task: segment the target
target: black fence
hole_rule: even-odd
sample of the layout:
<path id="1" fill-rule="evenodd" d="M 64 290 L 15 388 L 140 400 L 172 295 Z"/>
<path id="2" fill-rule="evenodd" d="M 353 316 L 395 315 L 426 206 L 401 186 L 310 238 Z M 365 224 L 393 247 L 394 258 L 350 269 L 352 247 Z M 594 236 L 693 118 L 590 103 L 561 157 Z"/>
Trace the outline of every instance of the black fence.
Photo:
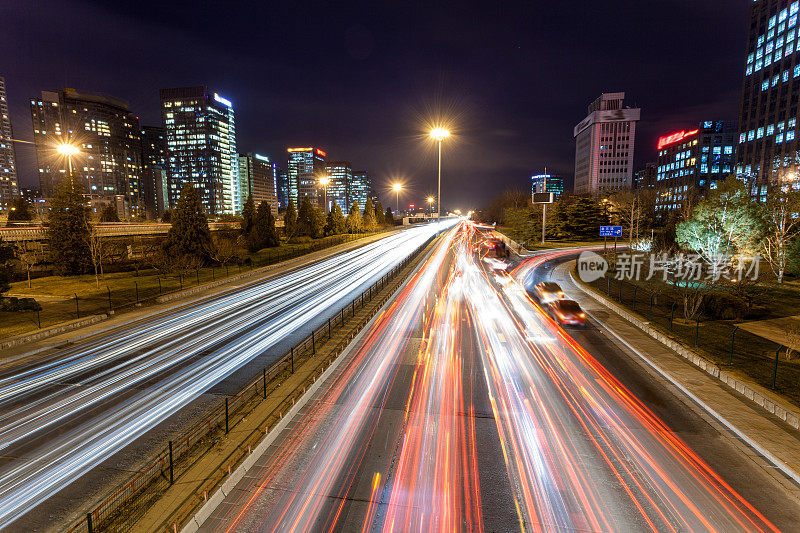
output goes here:
<path id="1" fill-rule="evenodd" d="M 735 320 L 714 319 L 704 314 L 702 305 L 698 314 L 690 322 L 683 319 L 684 300 L 673 295 L 651 291 L 635 283 L 618 279 L 611 274 L 590 284 L 594 289 L 622 305 L 670 337 L 691 347 L 707 359 L 719 366 L 733 368 L 745 373 L 760 385 L 782 393 L 796 403 L 800 403 L 800 365 L 790 358 L 795 352 L 785 346 L 749 332 L 739 326 Z"/>

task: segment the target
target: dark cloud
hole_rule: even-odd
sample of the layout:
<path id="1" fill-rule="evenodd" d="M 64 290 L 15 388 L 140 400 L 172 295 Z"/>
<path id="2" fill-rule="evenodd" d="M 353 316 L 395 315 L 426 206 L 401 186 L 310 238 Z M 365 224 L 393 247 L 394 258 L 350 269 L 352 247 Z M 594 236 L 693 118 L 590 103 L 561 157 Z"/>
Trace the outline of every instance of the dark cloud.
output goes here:
<path id="1" fill-rule="evenodd" d="M 127 100 L 144 124 L 158 124 L 158 88 L 206 83 L 235 102 L 239 149 L 263 151 L 281 159 L 288 144 L 314 144 L 324 147 L 332 157 L 351 160 L 356 167 L 370 169 L 380 185 L 401 177 L 409 183 L 415 201 L 435 189 L 435 152 L 423 129 L 438 116 L 449 118 L 457 135 L 445 147 L 444 201 L 450 207 L 480 204 L 506 186 L 527 186 L 530 173 L 544 167 L 571 175 L 574 152 L 571 128 L 584 117 L 586 105 L 603 91 L 626 90 L 629 102 L 644 108 L 636 149 L 639 165 L 653 158 L 655 139 L 661 134 L 706 118 L 737 119 L 749 0 L 710 0 L 510 2 L 243 2 L 239 1 L 111 2 L 34 0 L 1 3 L 0 74 L 6 78 L 16 136 L 28 140 L 32 135 L 27 101 L 42 90 L 70 86 L 86 92 L 107 93 Z M 35 182 L 35 161 L 29 148 L 19 147 L 24 184 Z"/>

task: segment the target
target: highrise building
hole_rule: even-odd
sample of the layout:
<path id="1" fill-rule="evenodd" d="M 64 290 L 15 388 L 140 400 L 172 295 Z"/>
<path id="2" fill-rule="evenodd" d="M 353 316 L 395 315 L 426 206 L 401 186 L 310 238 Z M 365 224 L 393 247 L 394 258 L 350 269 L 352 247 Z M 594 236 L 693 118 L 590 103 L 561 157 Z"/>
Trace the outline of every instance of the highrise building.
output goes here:
<path id="1" fill-rule="evenodd" d="M 277 216 L 278 210 L 276 175 L 277 170 L 276 164 L 270 161 L 268 157 L 255 153 L 239 154 L 238 162 L 240 186 L 245 202 L 248 196 L 252 195 L 253 201 L 256 209 L 264 200 L 270 205 L 273 215 Z"/>
<path id="2" fill-rule="evenodd" d="M 208 215 L 233 214 L 239 212 L 241 203 L 238 174 L 238 153 L 236 149 L 234 112 L 231 101 L 200 86 L 166 89 L 160 91 L 162 119 L 166 137 L 170 205 L 175 207 L 185 183 L 192 183 L 197 190 Z"/>
<path id="3" fill-rule="evenodd" d="M 369 198 L 373 191 L 371 178 L 368 171 L 364 170 L 359 171 L 354 171 L 352 183 L 348 188 L 347 196 L 348 198 L 348 205 L 352 205 L 354 202 L 358 203 L 360 210 L 364 210 L 367 199 Z"/>
<path id="4" fill-rule="evenodd" d="M 797 140 L 798 100 L 800 96 L 800 49 L 798 17 L 800 9 L 800 0 L 757 0 L 751 3 L 751 10 L 739 125 L 740 129 L 737 153 L 736 173 L 751 182 L 755 196 L 763 198 L 770 186 L 794 180 L 797 174 L 799 145 Z"/>
<path id="5" fill-rule="evenodd" d="M 557 200 L 563 197 L 565 189 L 565 178 L 562 176 L 551 174 L 539 174 L 531 176 L 531 194 L 546 192 L 553 192 L 556 200 Z"/>
<path id="6" fill-rule="evenodd" d="M 636 190 L 641 190 L 654 187 L 655 185 L 657 170 L 657 163 L 646 163 L 645 168 L 635 172 L 633 180 L 633 188 Z"/>
<path id="7" fill-rule="evenodd" d="M 657 147 L 658 151 L 655 185 L 658 192 L 656 199 L 656 214 L 662 215 L 666 212 L 681 208 L 689 196 L 693 194 L 703 195 L 707 190 L 716 188 L 717 182 L 723 181 L 734 172 L 736 157 L 737 122 L 733 121 L 703 121 L 696 128 L 673 133 L 659 138 Z"/>
<path id="8" fill-rule="evenodd" d="M 277 191 L 279 206 L 280 209 L 286 209 L 288 205 L 290 187 L 289 184 L 288 172 L 285 167 L 276 166 L 276 173 Z"/>
<path id="9" fill-rule="evenodd" d="M 300 147 L 296 148 L 288 148 L 288 179 L 289 197 L 298 207 L 303 197 L 309 196 L 316 205 L 321 205 L 322 199 L 322 191 L 319 181 L 320 176 L 324 174 L 324 169 L 326 153 L 318 148 L 308 147 Z"/>
<path id="10" fill-rule="evenodd" d="M 576 141 L 574 192 L 578 194 L 594 194 L 631 187 L 632 179 L 636 123 L 640 120 L 641 109 L 624 107 L 625 92 L 604 93 L 588 106 L 588 116 L 574 128 L 574 137 Z"/>
<path id="11" fill-rule="evenodd" d="M 154 219 L 160 217 L 169 206 L 169 189 L 166 168 L 167 162 L 166 135 L 163 127 L 143 126 L 141 134 L 142 162 L 142 180 L 144 191 L 145 206 L 148 218 Z"/>
<path id="12" fill-rule="evenodd" d="M 140 213 L 144 205 L 144 192 L 141 181 L 141 156 L 139 119 L 128 108 L 125 102 L 110 97 L 79 93 L 70 87 L 57 92 L 43 91 L 41 97 L 30 101 L 40 185 L 44 197 L 51 197 L 56 183 L 69 172 L 67 161 L 58 153 L 58 145 L 71 144 L 79 151 L 72 157 L 73 177 L 84 185 L 86 193 L 93 197 L 125 196 L 135 214 Z"/>
<path id="13" fill-rule="evenodd" d="M 0 77 L 0 212 L 4 212 L 10 201 L 19 195 L 18 179 L 12 129 L 7 101 L 6 88 L 4 78 Z"/>
<path id="14" fill-rule="evenodd" d="M 347 214 L 352 203 L 352 200 L 348 202 L 348 190 L 353 186 L 353 173 L 351 164 L 347 161 L 333 161 L 325 164 L 325 174 L 330 180 L 327 189 L 328 211 L 334 203 L 338 204 L 343 213 Z"/>

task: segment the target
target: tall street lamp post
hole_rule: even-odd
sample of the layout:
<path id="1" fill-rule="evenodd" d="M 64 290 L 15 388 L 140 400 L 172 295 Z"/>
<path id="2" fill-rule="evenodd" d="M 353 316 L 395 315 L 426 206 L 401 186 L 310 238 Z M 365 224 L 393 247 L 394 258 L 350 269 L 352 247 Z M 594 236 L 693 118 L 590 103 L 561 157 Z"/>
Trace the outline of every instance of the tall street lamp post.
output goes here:
<path id="1" fill-rule="evenodd" d="M 324 213 L 326 214 L 328 213 L 327 194 L 327 187 L 330 182 L 330 178 L 328 176 L 324 176 L 320 178 L 319 183 L 322 185 L 324 193 Z"/>
<path id="2" fill-rule="evenodd" d="M 396 207 L 395 212 L 396 214 L 399 210 L 399 193 L 402 189 L 402 185 L 396 182 L 393 186 L 393 190 L 395 191 L 396 195 Z"/>
<path id="3" fill-rule="evenodd" d="M 68 166 L 70 180 L 72 177 L 73 170 L 72 167 L 72 157 L 79 152 L 77 148 L 73 145 L 67 143 L 58 145 L 57 149 L 58 153 L 67 157 L 68 161 Z"/>
<path id="4" fill-rule="evenodd" d="M 431 138 L 435 139 L 438 143 L 438 176 L 437 199 L 437 219 L 440 219 L 441 207 L 441 177 L 442 155 L 442 141 L 446 138 L 450 136 L 450 132 L 444 128 L 434 128 L 430 133 Z"/>

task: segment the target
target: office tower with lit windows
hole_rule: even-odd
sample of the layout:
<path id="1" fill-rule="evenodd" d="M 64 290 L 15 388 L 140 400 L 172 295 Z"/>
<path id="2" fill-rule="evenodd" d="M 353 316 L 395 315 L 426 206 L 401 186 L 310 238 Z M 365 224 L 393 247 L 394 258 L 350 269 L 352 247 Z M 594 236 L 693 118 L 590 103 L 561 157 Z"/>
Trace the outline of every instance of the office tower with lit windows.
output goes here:
<path id="1" fill-rule="evenodd" d="M 297 207 L 304 197 L 309 196 L 313 203 L 321 206 L 322 200 L 322 190 L 319 180 L 324 173 L 325 159 L 327 155 L 323 150 L 312 147 L 287 148 L 288 156 L 288 188 L 289 198 L 293 200 Z"/>
<path id="2" fill-rule="evenodd" d="M 330 181 L 327 188 L 328 211 L 334 203 L 338 204 L 344 213 L 347 214 L 353 201 L 348 202 L 348 189 L 353 185 L 353 173 L 351 164 L 347 161 L 334 161 L 325 163 L 325 169 L 324 174 L 328 177 Z"/>
<path id="3" fill-rule="evenodd" d="M 142 182 L 144 190 L 145 206 L 148 218 L 159 218 L 169 206 L 168 180 L 166 169 L 167 161 L 166 138 L 164 128 L 152 126 L 142 126 L 141 139 Z"/>
<path id="4" fill-rule="evenodd" d="M 642 190 L 655 187 L 657 163 L 652 162 L 650 163 L 646 163 L 645 168 L 635 172 L 633 178 L 633 189 L 638 190 Z"/>
<path id="5" fill-rule="evenodd" d="M 251 194 L 256 208 L 264 201 L 268 203 L 274 216 L 277 216 L 278 210 L 277 185 L 276 181 L 277 165 L 266 156 L 255 153 L 239 154 L 238 162 L 239 166 L 240 189 L 245 202 Z"/>
<path id="6" fill-rule="evenodd" d="M 692 195 L 703 196 L 708 190 L 716 188 L 718 182 L 723 181 L 735 171 L 736 153 L 736 145 L 738 130 L 736 121 L 703 121 L 695 128 L 672 133 L 659 138 L 657 147 L 658 157 L 654 186 L 657 192 L 655 208 L 657 215 L 661 216 L 668 212 L 682 208 Z"/>
<path id="7" fill-rule="evenodd" d="M 573 132 L 576 143 L 574 188 L 575 194 L 594 194 L 632 187 L 632 178 L 636 125 L 640 118 L 641 109 L 624 107 L 625 92 L 617 93 L 604 93 L 588 106 L 588 116 L 575 127 Z"/>
<path id="8" fill-rule="evenodd" d="M 289 190 L 288 172 L 285 167 L 282 167 L 276 164 L 276 180 L 279 209 L 284 210 L 288 206 Z"/>
<path id="9" fill-rule="evenodd" d="M 800 15 L 800 0 L 758 0 L 752 2 L 740 113 L 736 171 L 739 176 L 750 183 L 755 197 L 763 199 L 769 188 L 794 179 L 797 174 L 799 145 L 797 138 L 798 102 L 800 94 L 800 25 L 797 20 Z"/>
<path id="10" fill-rule="evenodd" d="M 15 152 L 13 141 L 13 133 L 10 118 L 7 100 L 6 89 L 4 78 L 0 77 L 0 212 L 4 211 L 11 200 L 19 196 L 19 192 L 17 172 Z"/>
<path id="11" fill-rule="evenodd" d="M 556 200 L 560 199 L 564 195 L 565 187 L 565 178 L 562 176 L 551 174 L 538 174 L 531 176 L 531 194 L 546 192 L 553 192 Z"/>
<path id="12" fill-rule="evenodd" d="M 73 177 L 84 186 L 86 193 L 95 198 L 123 195 L 135 214 L 139 214 L 144 207 L 144 192 L 141 181 L 141 152 L 140 139 L 141 133 L 138 117 L 129 110 L 125 102 L 110 97 L 79 93 L 69 87 L 57 92 L 43 91 L 40 99 L 30 99 L 35 146 L 38 164 L 40 186 L 44 197 L 52 197 L 55 184 L 68 173 L 68 162 L 57 152 L 60 144 L 72 144 L 78 151 L 72 158 Z"/>
<path id="13" fill-rule="evenodd" d="M 353 172 L 353 178 L 351 183 L 348 187 L 347 195 L 348 197 L 348 205 L 352 205 L 354 202 L 358 203 L 360 209 L 363 211 L 367 200 L 373 194 L 373 188 L 371 178 L 368 171 L 363 170 Z"/>
<path id="14" fill-rule="evenodd" d="M 190 183 L 194 185 L 207 214 L 211 215 L 232 214 L 238 213 L 243 202 L 239 189 L 238 166 L 238 153 L 236 149 L 234 111 L 230 101 L 204 86 L 166 89 L 160 91 L 162 119 L 166 137 L 170 205 L 175 207 L 185 184 Z"/>

